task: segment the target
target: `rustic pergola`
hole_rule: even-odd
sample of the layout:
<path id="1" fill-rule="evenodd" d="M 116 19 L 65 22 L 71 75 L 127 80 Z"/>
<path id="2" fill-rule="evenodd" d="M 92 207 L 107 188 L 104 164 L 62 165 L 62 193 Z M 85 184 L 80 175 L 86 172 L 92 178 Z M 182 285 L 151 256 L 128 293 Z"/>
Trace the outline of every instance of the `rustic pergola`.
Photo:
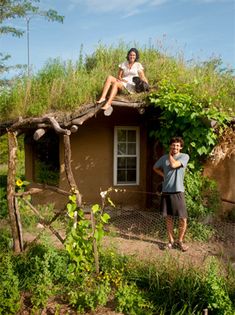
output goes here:
<path id="1" fill-rule="evenodd" d="M 76 133 L 78 129 L 84 122 L 97 114 L 101 109 L 101 104 L 88 104 L 83 106 L 71 113 L 62 113 L 58 112 L 49 114 L 41 117 L 21 118 L 14 122 L 1 124 L 1 134 L 8 132 L 8 165 L 7 188 L 7 197 L 8 209 L 13 241 L 13 247 L 15 252 L 18 253 L 24 250 L 25 248 L 23 240 L 22 228 L 17 198 L 35 194 L 42 192 L 45 188 L 61 194 L 69 196 L 71 193 L 76 194 L 77 206 L 80 209 L 82 205 L 82 198 L 76 183 L 71 166 L 71 152 L 70 137 L 72 133 Z M 33 138 L 37 142 L 49 129 L 53 129 L 58 134 L 63 135 L 64 151 L 64 162 L 67 179 L 70 187 L 70 191 L 66 191 L 54 186 L 44 185 L 38 185 L 40 188 L 31 188 L 27 191 L 23 192 L 16 192 L 16 176 L 17 154 L 18 145 L 17 136 L 26 132 L 31 129 L 35 130 Z M 64 241 L 60 235 L 51 225 L 60 215 L 64 213 L 65 209 L 62 210 L 55 214 L 53 218 L 49 221 L 44 220 L 44 219 L 39 212 L 27 199 L 23 199 L 25 203 L 29 206 L 36 216 L 40 217 L 40 222 L 43 224 L 44 228 L 49 228 L 52 233 L 63 243 Z M 120 98 L 113 101 L 112 105 L 116 106 L 136 108 L 141 115 L 145 110 L 146 105 L 142 102 L 131 102 Z M 92 227 L 94 224 L 91 212 Z M 41 236 L 39 234 L 34 241 L 38 239 Z M 96 250 L 94 245 L 94 247 L 94 253 Z"/>

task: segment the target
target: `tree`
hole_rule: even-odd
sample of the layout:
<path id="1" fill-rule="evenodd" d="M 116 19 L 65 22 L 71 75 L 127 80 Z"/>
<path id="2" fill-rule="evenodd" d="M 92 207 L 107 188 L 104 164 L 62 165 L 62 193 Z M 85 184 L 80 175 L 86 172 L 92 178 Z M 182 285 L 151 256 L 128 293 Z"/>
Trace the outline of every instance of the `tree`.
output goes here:
<path id="1" fill-rule="evenodd" d="M 46 11 L 39 8 L 39 7 L 32 4 L 34 2 L 39 4 L 40 0 L 1 0 L 0 3 L 0 34 L 10 34 L 19 37 L 23 35 L 25 32 L 15 27 L 7 25 L 1 25 L 2 24 L 9 20 L 17 18 L 22 18 L 27 17 L 31 15 L 39 15 L 45 17 L 49 21 L 55 21 L 63 23 L 64 17 L 60 15 L 58 15 L 57 11 L 50 9 Z"/>
<path id="2" fill-rule="evenodd" d="M 63 23 L 64 17 L 58 14 L 57 11 L 51 9 L 47 10 L 41 10 L 38 6 L 34 4 L 40 3 L 40 0 L 0 0 L 0 36 L 9 34 L 16 37 L 20 37 L 26 32 L 8 24 L 9 21 L 16 18 L 27 18 L 27 23 L 34 16 L 40 16 L 44 17 L 48 21 L 54 21 L 58 22 Z M 0 52 L 0 74 L 9 70 L 9 67 L 5 66 L 5 61 L 9 59 L 10 55 Z"/>

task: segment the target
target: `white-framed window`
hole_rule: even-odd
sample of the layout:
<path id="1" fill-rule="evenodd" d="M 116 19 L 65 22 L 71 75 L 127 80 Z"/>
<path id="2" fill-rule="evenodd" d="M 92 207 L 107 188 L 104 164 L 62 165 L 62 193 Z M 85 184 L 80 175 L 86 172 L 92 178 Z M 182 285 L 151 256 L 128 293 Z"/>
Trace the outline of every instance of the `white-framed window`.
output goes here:
<path id="1" fill-rule="evenodd" d="M 139 127 L 127 126 L 116 126 L 114 130 L 114 185 L 138 185 L 139 183 L 139 137 Z"/>

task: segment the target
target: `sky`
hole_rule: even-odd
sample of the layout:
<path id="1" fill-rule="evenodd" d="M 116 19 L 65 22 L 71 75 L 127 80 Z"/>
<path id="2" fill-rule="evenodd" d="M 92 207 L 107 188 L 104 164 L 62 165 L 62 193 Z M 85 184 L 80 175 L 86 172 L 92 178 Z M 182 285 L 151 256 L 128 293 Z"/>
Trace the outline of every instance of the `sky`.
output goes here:
<path id="1" fill-rule="evenodd" d="M 213 58 L 221 58 L 225 66 L 235 68 L 235 0 L 40 0 L 40 8 L 45 10 L 54 9 L 60 14 L 64 16 L 64 23 L 48 22 L 41 17 L 35 16 L 29 22 L 29 52 L 31 69 L 35 73 L 43 67 L 50 57 L 76 61 L 79 57 L 81 47 L 84 56 L 92 54 L 100 43 L 109 46 L 115 46 L 121 41 L 125 42 L 129 48 L 134 46 L 143 47 L 153 46 L 172 56 L 183 55 L 186 60 L 204 61 Z M 0 52 L 10 53 L 11 57 L 8 64 L 27 64 L 27 38 L 26 34 L 20 38 L 5 35 L 0 37 Z M 7 22 L 14 26 L 26 31 L 26 19 L 14 19 Z"/>

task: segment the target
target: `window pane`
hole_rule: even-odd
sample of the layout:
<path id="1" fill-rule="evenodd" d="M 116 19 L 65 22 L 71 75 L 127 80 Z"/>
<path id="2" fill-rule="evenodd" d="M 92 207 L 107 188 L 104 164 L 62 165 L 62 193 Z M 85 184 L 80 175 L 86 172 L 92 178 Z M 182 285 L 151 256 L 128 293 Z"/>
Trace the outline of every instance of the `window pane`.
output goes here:
<path id="1" fill-rule="evenodd" d="M 136 142 L 136 130 L 128 130 L 128 137 L 127 141 L 130 142 Z"/>
<path id="2" fill-rule="evenodd" d="M 120 168 L 125 169 L 126 167 L 126 158 L 124 157 L 118 157 L 118 169 L 122 169 Z"/>
<path id="3" fill-rule="evenodd" d="M 126 143 L 118 143 L 118 155 L 123 155 L 127 154 L 127 148 Z"/>
<path id="4" fill-rule="evenodd" d="M 127 138 L 127 131 L 125 130 L 118 130 L 118 142 L 126 142 Z"/>
<path id="5" fill-rule="evenodd" d="M 134 143 L 128 143 L 128 155 L 135 155 L 136 153 L 136 144 Z"/>
<path id="6" fill-rule="evenodd" d="M 126 168 L 129 169 L 136 169 L 136 158 L 134 157 L 132 158 L 127 158 L 127 164 Z"/>
<path id="7" fill-rule="evenodd" d="M 134 170 L 128 170 L 127 173 L 127 182 L 136 182 L 136 171 Z"/>
<path id="8" fill-rule="evenodd" d="M 118 170 L 117 173 L 117 182 L 126 182 L 126 171 L 124 170 Z"/>

